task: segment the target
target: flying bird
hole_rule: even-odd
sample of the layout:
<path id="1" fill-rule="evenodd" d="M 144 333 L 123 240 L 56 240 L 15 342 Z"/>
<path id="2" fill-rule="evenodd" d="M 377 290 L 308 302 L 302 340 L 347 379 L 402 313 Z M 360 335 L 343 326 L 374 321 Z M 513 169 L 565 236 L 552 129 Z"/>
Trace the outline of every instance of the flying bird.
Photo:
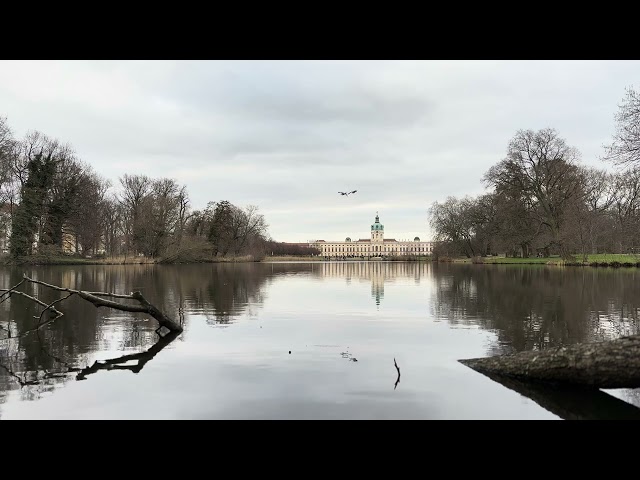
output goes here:
<path id="1" fill-rule="evenodd" d="M 355 191 L 347 192 L 337 192 L 340 194 L 344 196 L 348 196 L 349 195 L 357 192 L 357 190 L 353 190 Z"/>

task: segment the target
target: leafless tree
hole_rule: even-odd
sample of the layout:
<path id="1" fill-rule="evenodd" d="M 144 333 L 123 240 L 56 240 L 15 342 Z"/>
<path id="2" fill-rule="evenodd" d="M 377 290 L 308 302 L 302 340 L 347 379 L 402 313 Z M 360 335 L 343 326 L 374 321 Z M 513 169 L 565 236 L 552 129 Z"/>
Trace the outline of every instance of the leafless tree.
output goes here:
<path id="1" fill-rule="evenodd" d="M 530 130 L 518 132 L 509 144 L 507 157 L 489 170 L 484 177 L 484 181 L 495 188 L 497 193 L 522 194 L 528 211 L 536 216 L 542 225 L 546 227 L 550 235 L 551 244 L 558 247 L 563 257 L 568 255 L 563 244 L 562 231 L 565 207 L 572 198 L 580 193 L 581 183 L 578 167 L 579 153 L 575 148 L 568 146 L 554 129 L 544 129 L 537 132 Z"/>
<path id="2" fill-rule="evenodd" d="M 121 242 L 126 236 L 125 222 L 124 221 L 125 214 L 124 210 L 125 208 L 113 194 L 106 196 L 102 203 L 102 218 L 101 222 L 103 229 L 103 236 L 106 254 L 110 256 L 121 255 L 125 246 Z"/>
<path id="3" fill-rule="evenodd" d="M 259 238 L 263 239 L 268 227 L 263 215 L 258 212 L 259 208 L 254 205 L 250 205 L 243 208 L 235 208 L 232 217 L 232 226 L 234 245 L 234 253 L 237 255 L 250 243 L 252 239 Z"/>
<path id="4" fill-rule="evenodd" d="M 0 206 L 4 205 L 9 202 L 11 187 L 13 182 L 12 167 L 13 157 L 16 148 L 16 144 L 11 130 L 6 121 L 6 117 L 0 117 Z"/>
<path id="5" fill-rule="evenodd" d="M 430 223 L 435 233 L 435 240 L 441 242 L 450 242 L 462 250 L 467 257 L 471 257 L 477 254 L 474 243 L 475 229 L 472 215 L 475 207 L 474 200 L 469 197 L 458 199 L 454 197 L 448 197 L 444 203 L 434 202 L 429 211 L 430 219 Z"/>
<path id="6" fill-rule="evenodd" d="M 122 206 L 124 237 L 127 251 L 134 253 L 140 253 L 142 240 L 141 223 L 142 217 L 141 213 L 142 203 L 151 190 L 152 180 L 148 177 L 144 175 L 131 175 L 125 174 L 120 179 L 122 191 L 119 197 Z"/>
<path id="7" fill-rule="evenodd" d="M 614 192 L 612 204 L 612 214 L 615 221 L 616 250 L 620 252 L 627 252 L 635 246 L 640 228 L 640 165 L 626 172 L 621 172 L 615 175 L 614 182 Z"/>
<path id="8" fill-rule="evenodd" d="M 586 220 L 587 236 L 591 253 L 598 253 L 598 246 L 605 244 L 605 235 L 607 235 L 611 227 L 608 213 L 615 200 L 615 177 L 603 170 L 592 168 L 582 168 L 584 182 L 583 189 L 584 194 L 583 199 L 587 213 Z"/>
<path id="9" fill-rule="evenodd" d="M 80 201 L 70 218 L 68 226 L 76 241 L 76 252 L 79 246 L 83 254 L 96 254 L 99 246 L 106 241 L 105 234 L 105 221 L 113 219 L 106 210 L 109 206 L 107 193 L 111 185 L 109 181 L 92 172 L 87 172 L 84 176 L 80 185 L 80 191 L 79 195 Z"/>
<path id="10" fill-rule="evenodd" d="M 209 202 L 204 210 L 194 210 L 186 219 L 186 231 L 190 234 L 205 237 L 207 236 L 212 224 L 216 205 L 215 202 Z"/>
<path id="11" fill-rule="evenodd" d="M 612 144 L 606 147 L 606 155 L 602 158 L 605 160 L 621 166 L 640 166 L 640 93 L 632 88 L 634 87 L 628 87 L 623 103 L 619 105 L 619 109 L 615 116 L 616 128 Z"/>

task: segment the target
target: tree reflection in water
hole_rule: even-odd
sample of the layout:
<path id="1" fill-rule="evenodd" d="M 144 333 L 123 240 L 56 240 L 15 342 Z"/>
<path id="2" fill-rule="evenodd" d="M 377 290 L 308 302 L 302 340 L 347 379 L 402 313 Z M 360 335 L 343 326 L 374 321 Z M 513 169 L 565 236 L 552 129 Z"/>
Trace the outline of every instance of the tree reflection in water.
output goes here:
<path id="1" fill-rule="evenodd" d="M 228 325 L 241 315 L 256 314 L 267 300 L 268 286 L 282 277 L 343 278 L 345 283 L 370 282 L 372 302 L 384 305 L 385 287 L 398 281 L 429 285 L 427 319 L 447 322 L 452 326 L 474 326 L 495 333 L 495 341 L 487 347 L 486 355 L 541 349 L 580 342 L 597 341 L 640 332 L 640 283 L 636 269 L 551 268 L 534 266 L 460 265 L 386 262 L 318 262 L 314 263 L 264 264 L 156 265 L 53 267 L 34 267 L 0 270 L 0 286 L 6 288 L 19 282 L 23 273 L 43 281 L 71 288 L 126 293 L 138 289 L 160 309 L 181 322 L 188 334 L 190 316 L 198 315 L 211 325 Z M 20 339 L 0 342 L 0 361 L 5 368 L 0 368 L 0 403 L 8 390 L 20 388 L 22 398 L 33 399 L 67 381 L 86 377 L 100 370 L 127 370 L 138 372 L 168 344 L 158 343 L 154 323 L 145 316 L 95 308 L 72 296 L 64 305 L 65 317 L 39 332 Z M 37 308 L 24 299 L 14 298 L 0 305 L 0 335 L 5 336 L 9 328 L 14 336 L 33 327 Z M 105 361 L 94 362 L 96 352 L 115 349 L 139 351 Z M 54 299 L 50 292 L 34 287 L 33 293 L 46 303 Z M 640 404 L 640 392 L 628 391 L 628 400 Z M 184 341 L 183 335 L 170 341 Z"/>

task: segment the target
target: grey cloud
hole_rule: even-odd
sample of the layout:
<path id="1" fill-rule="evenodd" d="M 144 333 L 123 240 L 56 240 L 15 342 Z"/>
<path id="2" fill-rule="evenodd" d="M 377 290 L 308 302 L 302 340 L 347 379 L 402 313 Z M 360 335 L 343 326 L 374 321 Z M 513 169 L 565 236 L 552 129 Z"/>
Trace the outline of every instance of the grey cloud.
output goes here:
<path id="1" fill-rule="evenodd" d="M 183 101 L 197 109 L 221 111 L 232 120 L 247 119 L 252 123 L 265 121 L 270 122 L 298 124 L 332 124 L 336 126 L 348 126 L 359 129 L 374 126 L 388 127 L 412 124 L 422 119 L 434 109 L 432 100 L 413 92 L 375 89 L 362 75 L 354 73 L 358 66 L 358 61 L 352 64 L 334 63 L 277 62 L 272 64 L 233 62 L 222 67 L 218 65 L 196 65 L 198 74 L 183 72 L 178 76 L 187 87 L 171 92 L 172 97 Z"/>
<path id="2" fill-rule="evenodd" d="M 555 127 L 566 140 L 581 151 L 584 163 L 601 167 L 602 144 L 609 142 L 614 128 L 613 116 L 627 86 L 638 85 L 640 62 L 505 62 L 483 61 L 468 62 L 342 61 L 302 62 L 287 61 L 179 62 L 0 62 L 0 111 L 19 136 L 33 128 L 73 144 L 80 156 L 102 174 L 116 181 L 124 173 L 140 173 L 156 176 L 172 176 L 188 186 L 194 208 L 203 208 L 209 200 L 227 199 L 238 204 L 259 204 L 276 239 L 296 241 L 309 235 L 340 238 L 344 232 L 365 231 L 377 209 L 397 234 L 426 234 L 426 210 L 433 201 L 443 200 L 449 195 L 480 194 L 484 189 L 480 179 L 489 167 L 504 157 L 508 143 L 518 129 Z M 338 198 L 337 191 L 347 188 L 358 189 L 358 194 L 348 199 Z M 46 77 L 31 74 L 38 69 L 49 72 Z"/>

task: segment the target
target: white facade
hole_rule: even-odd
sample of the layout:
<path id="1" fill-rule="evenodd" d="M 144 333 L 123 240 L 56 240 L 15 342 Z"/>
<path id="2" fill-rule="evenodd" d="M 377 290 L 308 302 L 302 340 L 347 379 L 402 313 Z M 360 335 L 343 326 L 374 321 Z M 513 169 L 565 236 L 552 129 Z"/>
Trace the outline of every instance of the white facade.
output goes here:
<path id="1" fill-rule="evenodd" d="M 368 239 L 361 239 L 353 241 L 348 237 L 343 241 L 331 241 L 319 240 L 312 242 L 314 246 L 321 250 L 321 255 L 328 258 L 335 257 L 347 258 L 364 257 L 387 257 L 410 256 L 427 256 L 432 254 L 433 248 L 433 243 L 429 241 L 422 241 L 416 236 L 413 241 L 400 241 L 393 239 L 384 239 L 384 227 L 379 221 L 379 217 L 377 214 L 375 218 L 375 223 L 371 225 L 371 237 Z"/>

